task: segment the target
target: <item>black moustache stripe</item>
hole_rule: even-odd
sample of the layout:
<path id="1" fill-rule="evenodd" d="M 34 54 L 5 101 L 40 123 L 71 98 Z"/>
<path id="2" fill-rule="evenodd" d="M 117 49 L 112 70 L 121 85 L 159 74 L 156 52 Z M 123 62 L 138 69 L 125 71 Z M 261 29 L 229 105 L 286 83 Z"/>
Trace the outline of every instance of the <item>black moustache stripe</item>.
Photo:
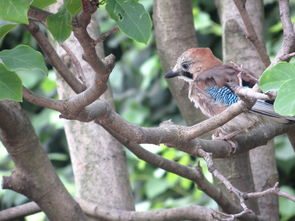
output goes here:
<path id="1" fill-rule="evenodd" d="M 193 79 L 193 75 L 189 72 L 183 72 L 183 76 L 187 77 L 188 78 Z"/>

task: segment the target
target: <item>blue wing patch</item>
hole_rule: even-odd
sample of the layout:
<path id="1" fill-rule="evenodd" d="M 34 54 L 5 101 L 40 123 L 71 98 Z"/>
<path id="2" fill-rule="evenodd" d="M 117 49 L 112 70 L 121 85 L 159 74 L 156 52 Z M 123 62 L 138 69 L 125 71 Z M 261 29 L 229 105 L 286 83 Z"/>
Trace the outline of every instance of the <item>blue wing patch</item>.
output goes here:
<path id="1" fill-rule="evenodd" d="M 229 88 L 227 87 L 223 87 L 221 88 L 217 86 L 213 86 L 215 87 L 208 87 L 205 89 L 206 93 L 208 93 L 215 101 L 220 102 L 226 105 L 230 105 L 236 103 L 239 99 L 237 95 Z"/>

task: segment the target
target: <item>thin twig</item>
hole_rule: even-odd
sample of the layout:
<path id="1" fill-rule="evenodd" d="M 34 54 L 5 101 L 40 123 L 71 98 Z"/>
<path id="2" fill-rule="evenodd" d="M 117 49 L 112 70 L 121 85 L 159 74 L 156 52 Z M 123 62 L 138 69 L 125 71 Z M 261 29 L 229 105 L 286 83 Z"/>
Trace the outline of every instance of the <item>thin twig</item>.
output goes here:
<path id="1" fill-rule="evenodd" d="M 280 17 L 283 28 L 283 42 L 281 47 L 275 58 L 272 63 L 272 64 L 276 64 L 277 62 L 281 61 L 281 58 L 290 53 L 294 52 L 295 48 L 295 34 L 293 25 L 291 20 L 289 4 L 289 0 L 279 0 L 279 3 Z"/>
<path id="2" fill-rule="evenodd" d="M 38 26 L 37 24 L 30 20 L 29 25 L 25 25 L 29 32 L 31 33 L 38 43 L 38 44 L 44 53 L 48 58 L 53 67 L 54 67 L 63 78 L 76 93 L 79 93 L 85 90 L 85 86 L 82 85 L 79 81 L 69 70 L 65 65 L 56 52 L 46 37 L 42 32 Z"/>
<path id="3" fill-rule="evenodd" d="M 288 199 L 294 202 L 295 202 L 295 196 L 293 196 L 284 192 L 280 191 L 279 184 L 277 181 L 274 186 L 270 188 L 259 192 L 247 193 L 244 195 L 246 199 L 247 198 L 260 198 L 266 195 L 270 195 L 269 194 L 280 196 Z"/>
<path id="4" fill-rule="evenodd" d="M 198 151 L 200 156 L 206 161 L 208 168 L 208 169 L 213 175 L 215 177 L 221 182 L 225 185 L 224 186 L 229 190 L 227 191 L 234 193 L 239 200 L 240 202 L 241 207 L 242 205 L 243 210 L 249 210 L 249 209 L 245 203 L 245 200 L 243 196 L 245 194 L 239 190 L 232 185 L 229 181 L 229 180 L 224 177 L 215 167 L 213 163 L 212 156 L 212 154 L 204 151 L 203 149 L 199 148 L 199 150 Z"/>
<path id="5" fill-rule="evenodd" d="M 250 18 L 248 13 L 246 9 L 246 1 L 244 0 L 234 0 L 234 2 L 236 6 L 239 11 L 244 24 L 246 28 L 247 36 L 247 37 L 252 43 L 256 49 L 261 59 L 265 66 L 266 67 L 268 67 L 270 65 L 270 61 L 269 57 L 266 52 L 265 48 L 261 41 L 259 39 L 256 33 Z"/>
<path id="6" fill-rule="evenodd" d="M 115 32 L 119 30 L 119 26 L 118 28 L 117 26 L 113 28 L 105 33 L 100 35 L 99 38 L 94 41 L 95 46 L 96 44 L 102 42 L 111 35 Z"/>
<path id="7" fill-rule="evenodd" d="M 239 200 L 241 205 L 243 209 L 240 213 L 234 214 L 219 213 L 228 217 L 225 219 L 221 219 L 219 220 L 226 221 L 231 221 L 247 213 L 253 213 L 253 211 L 249 209 L 245 203 L 245 199 L 246 200 L 250 198 L 259 198 L 263 197 L 267 195 L 275 195 L 283 197 L 295 202 L 295 196 L 280 191 L 278 182 L 272 187 L 266 190 L 249 193 L 245 193 L 239 190 L 232 185 L 215 167 L 213 163 L 212 156 L 212 154 L 207 152 L 200 148 L 199 148 L 198 152 L 201 157 L 206 161 L 208 168 L 208 169 L 213 175 L 215 177 L 221 182 L 222 182 L 228 191 L 234 193 Z"/>
<path id="8" fill-rule="evenodd" d="M 75 71 L 76 70 L 78 75 L 80 79 L 84 84 L 85 85 L 86 85 L 86 81 L 85 76 L 83 70 L 81 66 L 81 64 L 76 56 L 71 50 L 65 43 L 63 43 L 59 45 L 64 49 L 71 59 L 72 62 L 75 67 Z"/>
<path id="9" fill-rule="evenodd" d="M 240 213 L 232 214 L 228 214 L 223 212 L 217 211 L 215 212 L 218 214 L 224 217 L 227 217 L 225 218 L 221 218 L 214 216 L 214 218 L 220 221 L 233 221 L 237 218 L 244 216 L 246 214 L 252 214 L 253 212 L 251 210 L 247 209 L 246 210 L 242 210 Z"/>
<path id="10" fill-rule="evenodd" d="M 287 54 L 283 55 L 278 59 L 281 61 L 287 61 L 291 59 L 291 58 L 295 56 L 295 52 L 294 52 Z"/>

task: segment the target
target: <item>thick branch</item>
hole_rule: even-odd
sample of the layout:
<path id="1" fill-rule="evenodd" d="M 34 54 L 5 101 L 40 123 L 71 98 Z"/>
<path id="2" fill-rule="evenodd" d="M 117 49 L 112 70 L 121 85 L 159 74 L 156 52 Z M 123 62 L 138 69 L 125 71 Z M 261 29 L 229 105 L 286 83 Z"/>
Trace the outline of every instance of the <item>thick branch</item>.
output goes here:
<path id="1" fill-rule="evenodd" d="M 11 176 L 3 178 L 2 188 L 7 189 L 7 188 L 23 194 L 38 204 L 51 220 L 86 220 L 86 218 L 77 204 L 69 194 L 57 176 L 52 165 L 46 155 L 40 144 L 39 140 L 28 118 L 21 110 L 19 104 L 11 101 L 0 101 L 0 138 L 10 155 L 15 164 L 16 167 Z"/>
<path id="2" fill-rule="evenodd" d="M 130 141 L 137 143 L 151 143 L 155 144 L 166 143 L 193 156 L 198 156 L 196 149 L 201 146 L 205 150 L 212 153 L 214 157 L 227 157 L 247 151 L 265 143 L 270 139 L 278 135 L 290 131 L 294 128 L 294 124 L 268 124 L 262 127 L 254 129 L 247 133 L 236 137 L 236 141 L 238 145 L 235 153 L 232 153 L 232 149 L 228 142 L 222 141 L 212 141 L 197 139 L 191 139 L 195 136 L 200 135 L 205 131 L 209 131 L 219 126 L 223 122 L 232 117 L 231 113 L 237 114 L 241 109 L 241 105 L 237 104 L 230 107 L 224 112 L 217 116 L 190 127 L 176 125 L 170 124 L 152 128 L 140 127 L 130 123 L 119 116 L 106 102 L 98 100 L 85 108 L 76 118 L 76 119 L 87 122 L 92 120 L 92 116 L 96 116 L 98 123 L 113 130 L 117 134 L 124 137 Z M 63 101 L 57 101 L 47 98 L 43 98 L 33 94 L 25 89 L 24 94 L 25 98 L 34 104 L 47 107 L 59 111 L 63 112 Z"/>
<path id="3" fill-rule="evenodd" d="M 103 209 L 99 207 L 99 206 L 88 201 L 78 199 L 78 201 L 83 210 L 88 214 L 104 220 L 111 221 L 126 221 L 124 220 L 133 221 L 144 221 L 148 220 L 159 221 L 195 220 L 206 221 L 212 221 L 213 214 L 215 213 L 214 210 L 200 206 L 190 206 L 178 208 L 165 209 L 159 210 L 148 211 L 138 212 L 119 210 L 113 209 Z"/>

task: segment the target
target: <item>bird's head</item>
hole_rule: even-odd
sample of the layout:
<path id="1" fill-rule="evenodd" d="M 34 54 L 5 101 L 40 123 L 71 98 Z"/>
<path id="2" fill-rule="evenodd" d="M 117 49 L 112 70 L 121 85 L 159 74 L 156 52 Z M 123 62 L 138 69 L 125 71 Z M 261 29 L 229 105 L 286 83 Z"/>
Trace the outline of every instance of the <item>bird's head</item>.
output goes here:
<path id="1" fill-rule="evenodd" d="M 222 64 L 222 62 L 217 58 L 213 55 L 212 51 L 208 48 L 192 48 L 187 50 L 178 58 L 176 63 L 172 71 L 170 71 L 165 74 L 165 78 L 170 78 L 179 77 L 184 80 L 190 82 L 197 78 L 200 73 L 211 68 Z"/>

